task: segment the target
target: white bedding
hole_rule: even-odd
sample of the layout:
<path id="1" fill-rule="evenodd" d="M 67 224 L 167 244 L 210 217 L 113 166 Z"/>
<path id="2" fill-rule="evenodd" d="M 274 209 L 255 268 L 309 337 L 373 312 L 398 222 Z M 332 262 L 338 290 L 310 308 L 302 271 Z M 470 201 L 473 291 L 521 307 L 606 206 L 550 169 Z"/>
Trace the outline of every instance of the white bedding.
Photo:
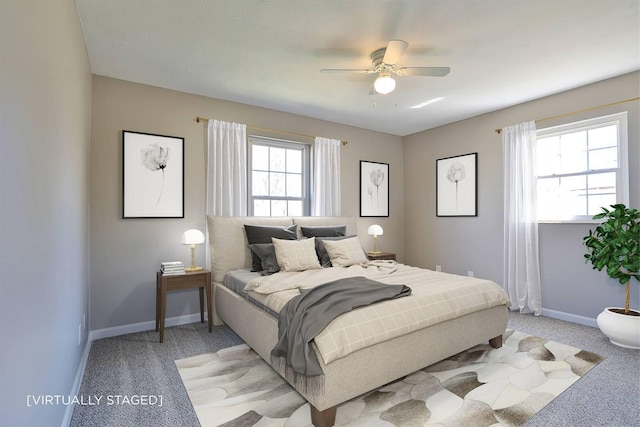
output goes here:
<path id="1" fill-rule="evenodd" d="M 278 313 L 288 300 L 299 294 L 299 288 L 308 288 L 346 277 L 362 276 L 387 284 L 405 284 L 413 290 L 411 296 L 364 307 L 342 315 L 333 320 L 314 340 L 325 365 L 365 347 L 416 331 L 441 322 L 495 306 L 509 304 L 508 296 L 502 288 L 492 281 L 431 271 L 387 261 L 372 261 L 365 264 L 346 267 L 336 267 L 298 272 L 281 272 L 251 280 L 245 287 L 250 296 Z"/>

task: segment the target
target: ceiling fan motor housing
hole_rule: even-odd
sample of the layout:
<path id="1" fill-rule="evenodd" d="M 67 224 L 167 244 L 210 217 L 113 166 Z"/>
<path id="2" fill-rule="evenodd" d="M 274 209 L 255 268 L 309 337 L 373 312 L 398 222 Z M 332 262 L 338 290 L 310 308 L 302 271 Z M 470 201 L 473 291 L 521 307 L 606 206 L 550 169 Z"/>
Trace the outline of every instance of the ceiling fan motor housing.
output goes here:
<path id="1" fill-rule="evenodd" d="M 372 53 L 371 56 L 373 66 L 377 69 L 383 64 L 383 59 L 386 52 L 386 48 L 380 48 Z"/>

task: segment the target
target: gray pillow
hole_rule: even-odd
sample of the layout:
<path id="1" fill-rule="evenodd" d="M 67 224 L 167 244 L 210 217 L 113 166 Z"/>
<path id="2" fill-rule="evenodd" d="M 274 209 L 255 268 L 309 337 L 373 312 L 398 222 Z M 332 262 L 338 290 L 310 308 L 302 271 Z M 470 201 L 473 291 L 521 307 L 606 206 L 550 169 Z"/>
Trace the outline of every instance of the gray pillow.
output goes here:
<path id="1" fill-rule="evenodd" d="M 345 236 L 346 232 L 346 225 L 340 225 L 336 226 L 300 226 L 303 237 L 330 237 Z"/>
<path id="2" fill-rule="evenodd" d="M 278 226 L 265 226 L 249 225 L 245 224 L 244 226 L 247 239 L 249 245 L 254 244 L 259 244 L 272 243 L 271 238 L 273 237 L 286 240 L 297 240 L 297 225 L 293 225 L 288 227 Z M 252 271 L 262 271 L 262 262 L 259 256 L 258 256 L 252 251 Z"/>
<path id="3" fill-rule="evenodd" d="M 261 275 L 269 275 L 274 273 L 280 271 L 276 256 L 275 249 L 273 243 L 264 243 L 260 244 L 254 244 L 248 245 L 253 254 L 257 255 L 261 261 Z"/>
<path id="4" fill-rule="evenodd" d="M 353 236 L 345 236 L 323 237 L 317 237 L 315 241 L 316 252 L 321 266 L 324 267 L 332 267 L 331 259 L 323 243 L 323 240 L 341 240 L 353 237 L 357 237 L 352 235 Z"/>

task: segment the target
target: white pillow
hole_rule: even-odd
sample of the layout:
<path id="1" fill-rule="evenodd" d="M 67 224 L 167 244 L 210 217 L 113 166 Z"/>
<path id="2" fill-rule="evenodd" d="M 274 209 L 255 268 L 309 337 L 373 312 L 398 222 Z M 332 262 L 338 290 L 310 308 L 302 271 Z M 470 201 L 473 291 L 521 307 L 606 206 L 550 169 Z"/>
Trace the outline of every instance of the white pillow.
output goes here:
<path id="1" fill-rule="evenodd" d="M 340 240 L 323 240 L 323 243 L 333 266 L 342 266 L 346 267 L 356 264 L 364 263 L 368 261 L 366 254 L 362 248 L 358 237 L 354 237 Z"/>
<path id="2" fill-rule="evenodd" d="M 298 240 L 287 240 L 272 238 L 274 246 L 277 261 L 281 271 L 303 271 L 311 269 L 321 269 L 315 248 L 315 238 L 311 238 Z"/>

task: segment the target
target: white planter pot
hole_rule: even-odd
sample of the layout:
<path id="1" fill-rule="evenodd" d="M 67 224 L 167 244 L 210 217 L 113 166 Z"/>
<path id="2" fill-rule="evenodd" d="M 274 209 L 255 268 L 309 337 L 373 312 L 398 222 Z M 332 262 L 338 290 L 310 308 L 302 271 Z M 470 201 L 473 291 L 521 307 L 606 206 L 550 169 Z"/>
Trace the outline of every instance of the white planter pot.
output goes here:
<path id="1" fill-rule="evenodd" d="M 614 344 L 625 348 L 640 349 L 640 316 L 633 316 L 621 314 L 611 311 L 611 309 L 616 309 L 625 310 L 615 307 L 607 307 L 603 312 L 598 315 L 597 320 L 597 324 L 600 329 L 610 340 Z"/>

